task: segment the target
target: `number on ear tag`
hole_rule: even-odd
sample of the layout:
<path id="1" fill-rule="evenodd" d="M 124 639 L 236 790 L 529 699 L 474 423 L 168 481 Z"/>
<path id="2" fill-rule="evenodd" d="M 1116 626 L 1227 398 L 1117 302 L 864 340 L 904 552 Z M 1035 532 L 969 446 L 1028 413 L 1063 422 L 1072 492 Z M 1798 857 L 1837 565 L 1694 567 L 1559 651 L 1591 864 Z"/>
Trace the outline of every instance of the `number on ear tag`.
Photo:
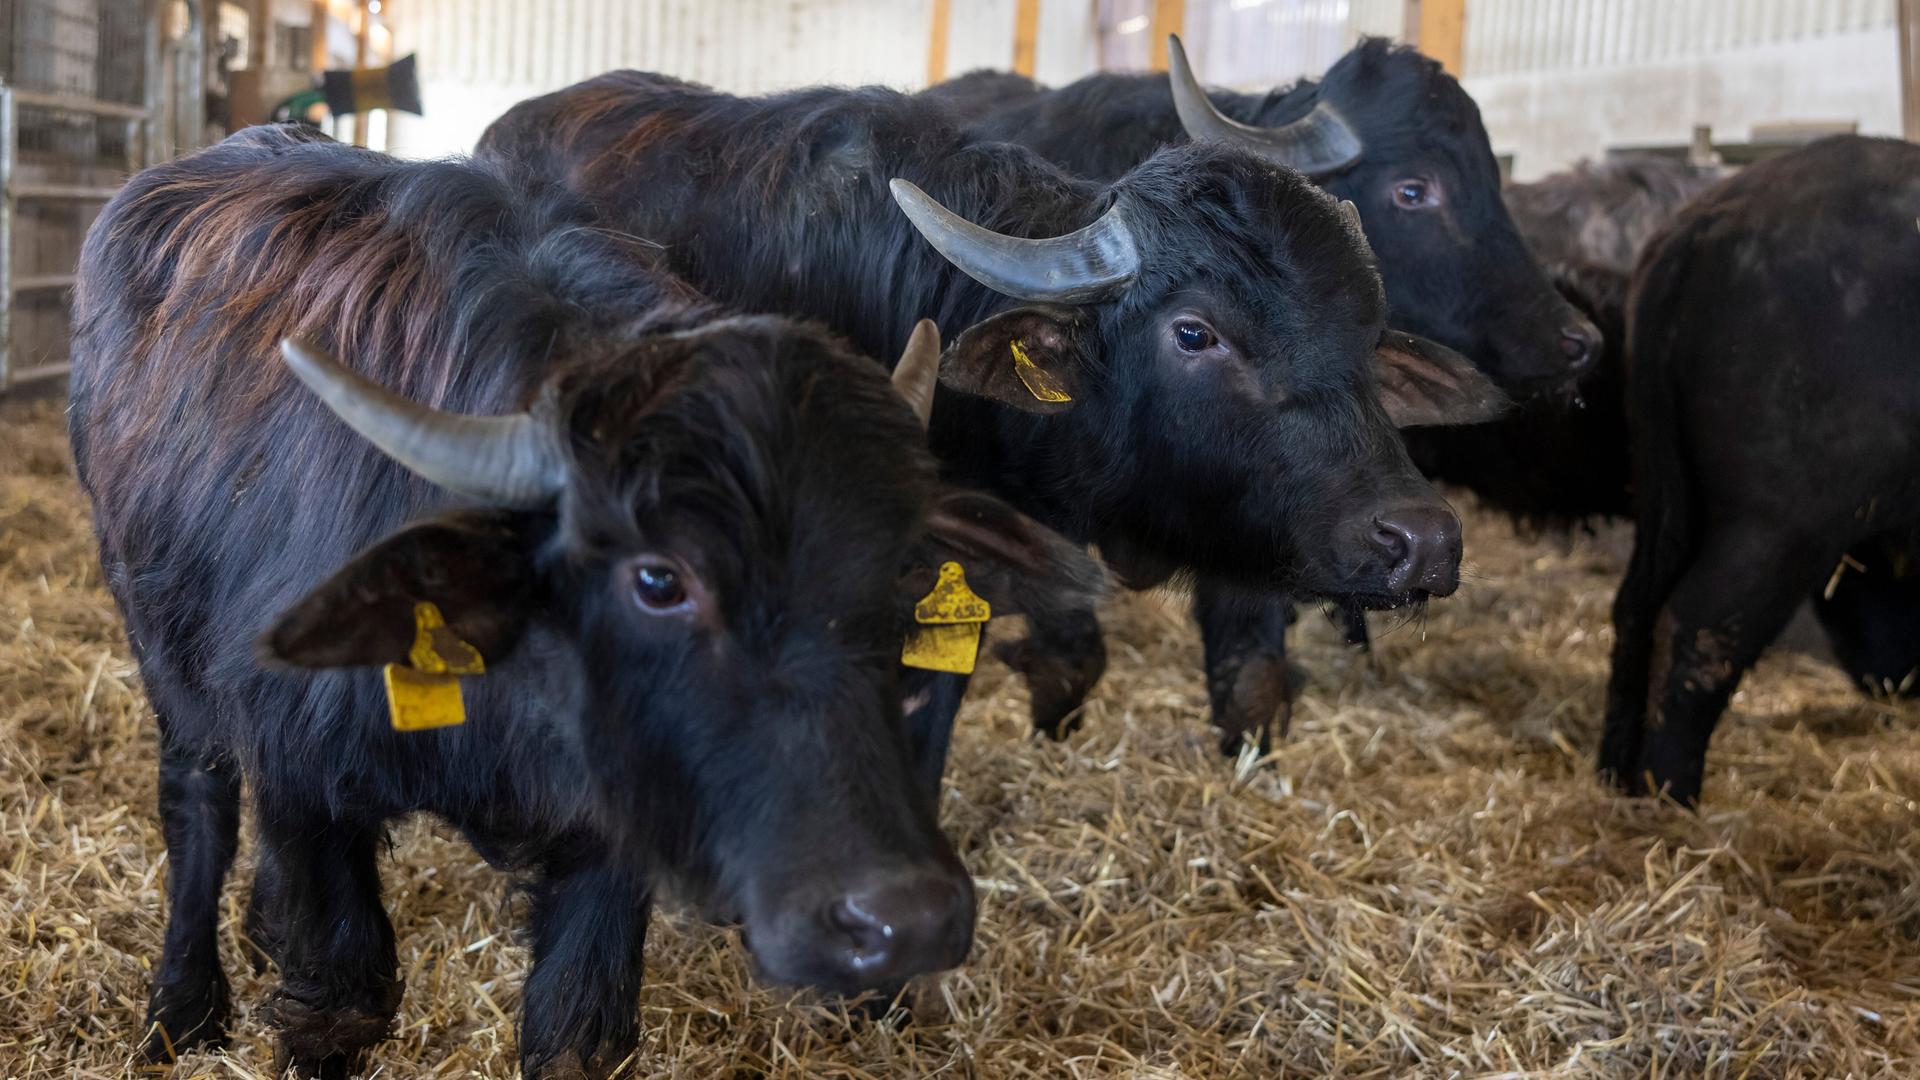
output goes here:
<path id="1" fill-rule="evenodd" d="M 902 664 L 909 667 L 967 675 L 974 671 L 982 629 L 991 615 L 990 604 L 967 587 L 963 568 L 957 562 L 949 561 L 940 568 L 938 580 L 929 594 L 916 604 L 914 615 L 918 627 L 909 634 L 901 655 Z"/>
<path id="2" fill-rule="evenodd" d="M 1071 402 L 1072 398 L 1064 389 L 1055 375 L 1032 360 L 1019 340 L 1012 340 L 1011 345 L 1015 373 L 1029 392 L 1036 400 L 1053 403 Z"/>
<path id="3" fill-rule="evenodd" d="M 383 671 L 393 729 L 400 731 L 418 731 L 464 724 L 466 718 L 459 676 L 485 674 L 484 662 L 478 650 L 454 633 L 435 604 L 422 601 L 414 606 L 416 636 L 409 653 L 410 666 L 387 664 Z"/>

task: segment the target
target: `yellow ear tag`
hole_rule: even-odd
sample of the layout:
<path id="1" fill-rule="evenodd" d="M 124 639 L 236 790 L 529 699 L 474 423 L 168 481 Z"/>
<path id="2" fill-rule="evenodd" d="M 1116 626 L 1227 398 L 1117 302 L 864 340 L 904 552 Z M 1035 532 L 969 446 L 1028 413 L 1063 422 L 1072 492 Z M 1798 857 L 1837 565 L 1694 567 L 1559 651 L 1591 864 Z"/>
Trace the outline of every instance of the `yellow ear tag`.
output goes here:
<path id="1" fill-rule="evenodd" d="M 964 570 L 958 562 L 948 561 L 941 566 L 937 582 L 929 593 L 916 604 L 914 618 L 919 627 L 908 636 L 901 657 L 902 664 L 910 667 L 968 675 L 974 670 L 982 628 L 991 615 L 990 604 L 967 587 Z"/>
<path id="2" fill-rule="evenodd" d="M 463 724 L 467 720 L 458 676 L 484 674 L 484 663 L 477 649 L 454 634 L 433 602 L 417 602 L 414 609 L 416 636 L 409 653 L 409 667 L 390 663 L 383 668 L 392 726 L 399 731 L 418 731 Z"/>
<path id="3" fill-rule="evenodd" d="M 1016 375 L 1036 400 L 1053 403 L 1071 402 L 1072 398 L 1062 387 L 1055 376 L 1032 360 L 1019 340 L 1012 340 L 1011 347 Z"/>

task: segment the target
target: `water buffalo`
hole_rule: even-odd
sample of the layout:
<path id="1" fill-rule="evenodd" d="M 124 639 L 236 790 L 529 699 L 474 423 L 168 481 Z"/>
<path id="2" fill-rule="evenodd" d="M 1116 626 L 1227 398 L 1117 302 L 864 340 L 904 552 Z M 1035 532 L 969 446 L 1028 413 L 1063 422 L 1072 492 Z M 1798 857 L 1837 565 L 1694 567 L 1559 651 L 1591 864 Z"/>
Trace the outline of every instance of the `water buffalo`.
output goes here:
<path id="1" fill-rule="evenodd" d="M 624 229 L 659 242 L 674 268 L 722 300 L 820 318 L 878 356 L 897 351 L 918 313 L 932 313 L 962 353 L 1015 354 L 1019 376 L 966 386 L 949 379 L 934 407 L 932 443 L 952 476 L 997 492 L 1073 539 L 1097 543 L 1130 584 L 1151 584 L 1183 570 L 1200 576 L 1206 597 L 1283 588 L 1381 607 L 1450 593 L 1457 585 L 1459 522 L 1408 460 L 1394 425 L 1486 418 L 1502 408 L 1501 394 L 1456 354 L 1388 329 L 1383 289 L 1357 224 L 1305 179 L 1236 147 L 1209 142 L 1166 148 L 1108 184 L 1079 180 L 1020 146 L 972 141 L 949 124 L 946 106 L 885 90 L 816 88 L 763 98 L 739 98 L 655 74 L 616 71 L 516 106 L 489 128 L 478 152 L 511 159 L 587 193 Z M 1065 719 L 1041 700 L 1076 700 L 1105 662 L 1092 612 L 1038 625 L 1092 645 L 1080 654 L 1045 651 L 1046 670 L 1028 673 L 1045 724 Z M 950 721 L 958 690 L 951 686 L 928 705 L 931 729 Z"/>
<path id="2" fill-rule="evenodd" d="M 1600 518 L 1628 518 L 1632 513 L 1630 456 L 1626 411 L 1625 317 L 1630 274 L 1645 242 L 1694 195 L 1715 181 L 1721 171 L 1653 155 L 1631 155 L 1588 164 L 1532 182 L 1506 185 L 1504 197 L 1523 239 L 1538 255 L 1555 287 L 1602 330 L 1603 354 L 1568 392 L 1524 401 L 1510 415 L 1485 425 L 1409 432 L 1409 450 L 1426 475 L 1471 489 L 1483 503 L 1531 528 L 1564 531 Z"/>
<path id="3" fill-rule="evenodd" d="M 138 174 L 110 203 L 87 236 L 78 285 L 70 434 L 107 574 L 161 729 L 160 808 L 169 854 L 169 920 L 149 1002 L 149 1058 L 221 1040 L 229 1005 L 215 934 L 222 882 L 234 853 L 243 776 L 257 815 L 260 869 L 245 926 L 281 972 L 266 1012 L 278 1029 L 280 1065 L 341 1077 L 387 1032 L 401 995 L 393 932 L 381 903 L 378 858 L 388 823 L 413 811 L 440 815 L 492 862 L 530 876 L 533 966 L 525 987 L 520 1050 L 526 1076 L 602 1075 L 634 1049 L 643 941 L 651 897 L 665 884 L 742 926 L 756 965 L 771 978 L 851 991 L 958 964 L 971 941 L 973 892 L 911 764 L 898 661 L 909 610 L 944 560 L 959 560 L 1003 611 L 1051 597 L 1080 608 L 1100 571 L 1083 553 L 992 499 L 942 484 L 919 422 L 876 365 L 821 332 L 774 317 L 729 317 L 652 265 L 648 247 L 604 225 L 576 198 L 467 162 L 403 163 L 294 129 L 252 128 L 210 149 Z M 937 355 L 923 330 L 896 380 L 924 412 Z"/>
<path id="4" fill-rule="evenodd" d="M 1324 188 L 1356 205 L 1385 282 L 1390 324 L 1457 348 L 1521 399 L 1560 398 L 1591 377 L 1602 346 L 1598 329 L 1554 290 L 1521 241 L 1501 201 L 1499 171 L 1473 100 L 1433 61 L 1379 39 L 1364 39 L 1320 80 L 1257 96 L 1202 90 L 1176 37 L 1169 40 L 1169 76 L 1104 73 L 1050 91 L 1017 76 L 975 71 L 922 93 L 967 123 L 974 137 L 1020 142 L 1075 173 L 1099 179 L 1120 176 L 1163 146 L 1194 138 L 1234 145 L 1305 172 Z M 1223 619 L 1203 586 L 1197 605 L 1214 716 L 1226 752 L 1238 751 L 1241 732 L 1270 729 L 1269 708 L 1284 730 L 1288 704 L 1299 687 L 1283 651 L 1294 608 L 1284 595 L 1240 596 Z M 1009 656 L 1044 672 L 1038 658 L 1090 655 L 1093 625 L 1038 627 L 1030 640 L 1010 648 Z M 1416 460 L 1470 460 L 1490 449 L 1477 433 L 1449 428 L 1409 433 Z M 1363 605 L 1347 605 L 1344 614 L 1355 640 L 1365 641 Z M 1077 697 L 1047 703 L 1053 711 L 1077 707 Z M 1036 707 L 1036 722 L 1045 727 L 1051 718 Z M 1084 678 L 1073 689 L 1081 695 L 1093 684 Z"/>
<path id="5" fill-rule="evenodd" d="M 1699 798 L 1709 737 L 1741 677 L 1810 594 L 1847 670 L 1877 692 L 1913 694 L 1920 660 L 1920 371 L 1914 359 L 1920 314 L 1920 147 L 1894 140 L 1841 136 L 1752 166 L 1694 198 L 1651 242 L 1636 273 L 1629 314 L 1632 366 L 1628 412 L 1637 474 L 1635 547 L 1613 609 L 1616 638 L 1599 767 L 1628 792 L 1664 792 L 1685 805 Z"/>
<path id="6" fill-rule="evenodd" d="M 976 72 L 924 92 L 968 121 L 970 134 L 1026 145 L 1076 175 L 1105 180 L 1121 177 L 1161 148 L 1193 138 L 1235 144 L 1308 175 L 1331 194 L 1354 202 L 1378 258 L 1393 326 L 1451 346 L 1467 355 L 1518 397 L 1561 389 L 1589 364 L 1601 344 L 1597 330 L 1554 291 L 1515 229 L 1501 198 L 1499 170 L 1473 99 L 1435 61 L 1376 37 L 1362 40 L 1320 79 L 1258 95 L 1202 90 L 1176 37 L 1169 40 L 1169 75 L 1098 73 L 1063 87 L 1020 94 L 1017 78 Z"/>
<path id="7" fill-rule="evenodd" d="M 1504 201 L 1524 241 L 1548 265 L 1583 265 L 1629 276 L 1642 249 L 1659 228 L 1691 198 L 1723 177 L 1722 169 L 1692 165 L 1682 159 L 1648 154 L 1628 154 L 1598 162 L 1581 162 L 1569 170 L 1527 183 L 1509 184 L 1504 191 Z"/>

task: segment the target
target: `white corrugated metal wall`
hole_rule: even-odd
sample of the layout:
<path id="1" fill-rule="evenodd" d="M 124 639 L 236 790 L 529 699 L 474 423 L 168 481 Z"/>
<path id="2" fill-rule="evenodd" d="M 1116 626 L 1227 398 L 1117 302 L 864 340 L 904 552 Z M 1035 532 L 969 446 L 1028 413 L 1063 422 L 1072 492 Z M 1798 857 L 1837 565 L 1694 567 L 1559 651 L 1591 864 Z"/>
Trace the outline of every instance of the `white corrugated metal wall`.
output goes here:
<path id="1" fill-rule="evenodd" d="M 1404 22 L 1405 0 L 1188 0 L 1183 42 L 1203 78 L 1209 83 L 1258 91 L 1321 74 L 1364 36 L 1400 37 Z"/>
<path id="2" fill-rule="evenodd" d="M 428 118 L 396 117 L 392 145 L 397 152 L 422 156 L 468 150 L 488 122 L 517 101 L 610 69 L 628 67 L 660 71 L 747 95 L 814 83 L 883 84 L 913 89 L 924 83 L 933 4 L 930 0 L 388 0 L 398 53 L 418 52 Z M 1321 72 L 1362 34 L 1398 35 L 1404 0 L 1189 0 L 1185 32 L 1195 60 L 1211 83 L 1262 87 Z M 1062 85 L 1097 69 L 1100 30 L 1093 0 L 1041 0 L 1035 75 L 1043 84 Z M 955 74 L 978 68 L 1006 69 L 1011 63 L 1017 0 L 958 0 L 952 4 L 946 71 Z M 1141 62 L 1164 45 L 1147 41 L 1145 21 L 1127 33 L 1139 36 Z"/>
<path id="3" fill-rule="evenodd" d="M 1893 0 L 1470 0 L 1467 30 L 1468 70 L 1475 76 L 1625 64 L 1675 58 L 1703 59 L 1725 51 L 1881 29 L 1893 25 L 1895 16 Z"/>
<path id="4" fill-rule="evenodd" d="M 394 125 L 393 150 L 405 154 L 432 155 L 468 151 L 485 126 L 513 103 L 605 71 L 625 67 L 659 71 L 748 95 L 815 83 L 918 85 L 925 77 L 932 3 L 922 0 L 544 0 L 391 0 L 398 53 L 418 52 L 427 118 L 400 118 Z"/>
<path id="5" fill-rule="evenodd" d="M 1711 124 L 1722 137 L 1744 138 L 1755 124 L 1797 121 L 1856 122 L 1865 132 L 1899 132 L 1894 0 L 1467 0 L 1466 85 L 1478 100 L 1497 149 L 1514 156 L 1516 175 L 1526 179 L 1618 146 L 1685 142 L 1694 123 Z M 814 83 L 922 85 L 926 69 L 933 0 L 388 0 L 400 52 L 418 51 L 429 119 L 395 121 L 394 149 L 407 154 L 439 154 L 467 150 L 487 123 L 517 101 L 619 66 L 658 70 L 748 95 Z M 1254 90 L 1320 74 L 1362 34 L 1401 35 L 1405 0 L 1188 0 L 1184 36 L 1206 81 Z M 1036 65 L 1040 81 L 1058 86 L 1095 69 L 1101 49 L 1135 67 L 1163 45 L 1150 41 L 1147 0 L 1041 0 Z M 1010 65 L 1017 0 L 953 0 L 947 62 L 949 73 Z"/>
<path id="6" fill-rule="evenodd" d="M 1478 101 L 1497 150 L 1513 155 L 1515 176 L 1526 180 L 1620 146 L 1687 143 L 1693 124 L 1711 124 L 1718 140 L 1745 140 L 1756 125 L 1802 122 L 1858 124 L 1861 131 L 1892 135 L 1900 132 L 1895 0 L 1468 0 L 1465 54 L 1466 86 Z"/>

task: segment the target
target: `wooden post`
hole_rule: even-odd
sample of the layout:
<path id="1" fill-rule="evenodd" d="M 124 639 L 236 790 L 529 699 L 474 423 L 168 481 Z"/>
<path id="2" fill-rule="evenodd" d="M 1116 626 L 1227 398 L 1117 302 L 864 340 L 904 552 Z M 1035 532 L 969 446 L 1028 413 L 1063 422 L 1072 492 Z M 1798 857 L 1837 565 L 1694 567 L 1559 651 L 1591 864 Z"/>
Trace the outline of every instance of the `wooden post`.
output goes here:
<path id="1" fill-rule="evenodd" d="M 1462 75 L 1464 54 L 1465 0 L 1408 0 L 1406 24 L 1411 40 L 1423 54 L 1439 61 L 1443 69 L 1457 78 Z"/>
<path id="2" fill-rule="evenodd" d="M 1012 69 L 1015 73 L 1032 78 L 1036 70 L 1036 57 L 1039 14 L 1039 0 L 1018 0 L 1016 11 Z"/>
<path id="3" fill-rule="evenodd" d="M 927 66 L 927 84 L 930 86 L 946 80 L 949 49 L 949 38 L 951 23 L 951 0 L 933 0 Z"/>
<path id="4" fill-rule="evenodd" d="M 1168 66 L 1166 49 L 1168 35 L 1184 33 L 1185 0 L 1154 0 L 1151 13 L 1148 48 L 1150 69 L 1154 71 L 1166 71 Z"/>
<path id="5" fill-rule="evenodd" d="M 271 7 L 270 0 L 251 0 L 247 5 L 249 24 L 249 34 L 248 51 L 249 67 L 262 72 L 268 65 L 268 53 L 270 39 Z"/>
<path id="6" fill-rule="evenodd" d="M 309 67 L 313 74 L 317 75 L 328 67 L 330 61 L 327 42 L 327 32 L 330 18 L 327 0 L 313 0 L 311 7 Z"/>
<path id="7" fill-rule="evenodd" d="M 264 79 L 268 67 L 269 27 L 271 16 L 269 0 L 249 0 L 246 6 L 248 18 L 247 68 L 229 72 L 229 114 L 232 127 L 236 128 L 265 122 Z"/>
<path id="8" fill-rule="evenodd" d="M 1902 99 L 1902 118 L 1904 137 L 1911 141 L 1920 141 L 1920 0 L 1899 0 L 1898 9 L 1899 38 L 1901 53 L 1900 70 Z"/>
<path id="9" fill-rule="evenodd" d="M 356 0 L 358 21 L 354 67 L 360 69 L 369 66 L 372 15 L 369 9 L 368 0 Z M 368 144 L 369 110 L 361 107 L 354 115 L 354 133 L 353 144 L 358 147 L 364 147 Z"/>

